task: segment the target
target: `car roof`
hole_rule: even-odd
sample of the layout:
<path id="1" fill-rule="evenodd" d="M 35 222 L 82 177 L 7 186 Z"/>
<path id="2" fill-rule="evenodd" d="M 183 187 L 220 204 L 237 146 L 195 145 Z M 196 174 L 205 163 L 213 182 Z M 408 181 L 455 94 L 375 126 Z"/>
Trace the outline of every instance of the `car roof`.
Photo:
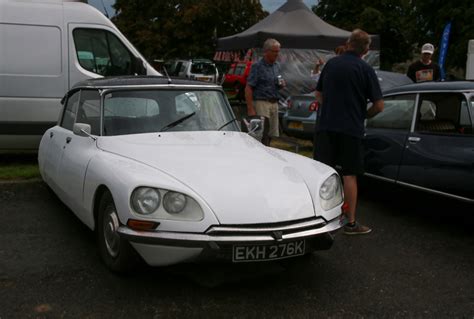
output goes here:
<path id="1" fill-rule="evenodd" d="M 199 86 L 210 87 L 208 86 L 219 87 L 214 84 L 171 77 L 171 83 L 169 82 L 169 78 L 164 76 L 120 76 L 118 77 L 109 77 L 94 79 L 89 79 L 76 83 L 71 90 L 75 90 L 79 88 L 97 88 L 112 87 L 135 86 L 163 85 L 194 86 Z"/>
<path id="2" fill-rule="evenodd" d="M 389 94 L 411 92 L 418 92 L 455 91 L 474 91 L 474 82 L 468 81 L 447 81 L 445 82 L 430 82 L 410 84 L 405 85 L 386 90 L 383 94 Z"/>
<path id="3" fill-rule="evenodd" d="M 221 89 L 221 87 L 215 84 L 172 77 L 170 78 L 163 76 L 120 76 L 116 77 L 108 77 L 93 79 L 89 79 L 76 83 L 65 95 L 61 101 L 62 105 L 70 95 L 81 89 L 101 89 L 106 88 L 110 89 L 128 87 L 147 86 L 156 86 L 156 85 L 173 87 L 188 86 L 200 87 L 216 89 Z"/>

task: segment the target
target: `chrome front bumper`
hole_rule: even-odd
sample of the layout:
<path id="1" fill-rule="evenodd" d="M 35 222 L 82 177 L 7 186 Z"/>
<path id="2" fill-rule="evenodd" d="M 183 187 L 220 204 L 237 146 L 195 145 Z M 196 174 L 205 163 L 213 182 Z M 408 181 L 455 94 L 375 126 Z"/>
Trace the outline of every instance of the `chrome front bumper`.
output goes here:
<path id="1" fill-rule="evenodd" d="M 240 226 L 212 226 L 204 233 L 189 233 L 162 231 L 139 231 L 133 230 L 125 226 L 122 226 L 117 230 L 121 237 L 133 243 L 153 245 L 161 245 L 185 247 L 208 247 L 217 248 L 221 245 L 236 244 L 261 244 L 290 241 L 313 238 L 321 235 L 332 234 L 342 227 L 339 217 L 327 222 L 322 218 L 316 218 L 287 225 L 275 226 L 248 226 L 244 225 Z"/>

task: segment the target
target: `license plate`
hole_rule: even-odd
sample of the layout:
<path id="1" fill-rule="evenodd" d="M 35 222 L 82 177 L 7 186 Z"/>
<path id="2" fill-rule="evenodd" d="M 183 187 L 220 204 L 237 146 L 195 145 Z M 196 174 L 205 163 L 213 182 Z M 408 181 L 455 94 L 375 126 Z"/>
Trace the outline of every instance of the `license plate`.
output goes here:
<path id="1" fill-rule="evenodd" d="M 237 245 L 233 246 L 233 262 L 245 262 L 258 261 L 273 260 L 287 258 L 296 256 L 303 255 L 305 251 L 305 240 L 300 240 L 302 241 L 297 241 L 277 244 L 267 245 Z"/>
<path id="2" fill-rule="evenodd" d="M 290 129 L 294 129 L 303 130 L 303 123 L 301 122 L 290 122 L 288 125 L 288 126 Z"/>
<path id="3" fill-rule="evenodd" d="M 208 82 L 211 81 L 211 78 L 202 77 L 198 77 L 197 80 L 202 81 Z"/>

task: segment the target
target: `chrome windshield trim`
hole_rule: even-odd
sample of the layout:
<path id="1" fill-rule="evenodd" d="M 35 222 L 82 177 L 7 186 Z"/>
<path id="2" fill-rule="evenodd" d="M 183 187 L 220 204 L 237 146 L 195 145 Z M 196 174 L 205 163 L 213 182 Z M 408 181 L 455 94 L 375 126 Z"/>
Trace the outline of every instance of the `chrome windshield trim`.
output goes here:
<path id="1" fill-rule="evenodd" d="M 214 89 L 221 90 L 221 87 L 215 84 L 158 84 L 150 84 L 146 85 L 107 85 L 99 86 L 101 85 L 93 86 L 85 86 L 75 87 L 74 90 L 85 89 L 105 90 L 126 89 L 139 89 L 162 88 L 174 88 L 172 89 L 181 88 L 210 88 Z"/>
<path id="2" fill-rule="evenodd" d="M 322 227 L 314 228 L 292 233 L 282 234 L 281 239 L 276 239 L 271 234 L 249 235 L 230 235 L 224 236 L 220 235 L 216 236 L 198 233 L 185 233 L 161 231 L 136 231 L 122 225 L 117 232 L 124 238 L 134 243 L 154 244 L 163 245 L 190 246 L 205 246 L 211 243 L 226 244 L 243 243 L 254 244 L 258 244 L 278 242 L 290 240 L 304 239 L 319 235 L 333 232 L 342 227 L 339 216 L 326 224 Z"/>
<path id="3" fill-rule="evenodd" d="M 221 233 L 256 233 L 276 231 L 287 231 L 296 230 L 302 228 L 312 227 L 320 225 L 323 225 L 327 222 L 323 219 L 319 218 L 317 219 L 283 226 L 275 227 L 259 227 L 247 226 L 249 227 L 243 226 L 211 226 L 207 232 L 206 230 L 206 234 Z"/>

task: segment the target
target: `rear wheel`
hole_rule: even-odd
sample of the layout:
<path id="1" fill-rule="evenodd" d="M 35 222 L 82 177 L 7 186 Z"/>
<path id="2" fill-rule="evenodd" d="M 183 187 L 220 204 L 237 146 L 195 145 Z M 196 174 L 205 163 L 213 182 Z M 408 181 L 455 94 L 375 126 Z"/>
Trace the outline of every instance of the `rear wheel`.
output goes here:
<path id="1" fill-rule="evenodd" d="M 138 255 L 128 241 L 121 238 L 117 231 L 120 226 L 118 215 L 111 194 L 107 190 L 103 195 L 100 201 L 99 208 L 97 235 L 99 252 L 102 259 L 106 266 L 115 272 L 125 272 L 131 269 L 135 266 L 139 259 Z"/>

